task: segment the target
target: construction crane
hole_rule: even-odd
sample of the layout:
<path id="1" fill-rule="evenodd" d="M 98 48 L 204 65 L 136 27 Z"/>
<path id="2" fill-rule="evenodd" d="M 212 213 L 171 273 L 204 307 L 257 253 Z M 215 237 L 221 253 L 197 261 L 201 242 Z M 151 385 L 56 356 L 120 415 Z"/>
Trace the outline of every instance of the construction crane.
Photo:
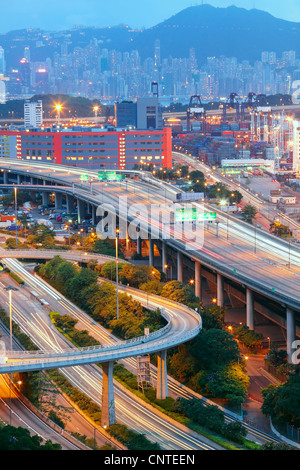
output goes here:
<path id="1" fill-rule="evenodd" d="M 233 92 L 230 95 L 226 102 L 223 105 L 223 122 L 226 122 L 227 120 L 227 110 L 235 109 L 236 111 L 237 122 L 240 118 L 240 104 L 238 100 L 238 94 Z"/>
<path id="2" fill-rule="evenodd" d="M 206 115 L 205 110 L 202 104 L 200 95 L 192 95 L 190 98 L 189 104 L 187 110 L 187 132 L 191 132 L 192 131 L 192 127 L 191 120 L 202 121 L 201 129 L 204 134 L 206 133 Z"/>
<path id="3" fill-rule="evenodd" d="M 270 118 L 272 117 L 271 113 L 272 111 L 270 106 L 268 106 L 267 96 L 264 94 L 258 94 L 255 99 L 252 103 L 252 110 L 250 111 L 251 121 L 251 141 L 262 141 L 269 142 L 269 130 L 271 125 Z"/>
<path id="4" fill-rule="evenodd" d="M 252 92 L 250 92 L 247 97 L 246 101 L 242 102 L 241 105 L 241 120 L 244 121 L 245 117 L 245 110 L 252 110 L 255 106 L 256 108 L 257 104 L 256 101 L 257 97 L 256 93 Z"/>

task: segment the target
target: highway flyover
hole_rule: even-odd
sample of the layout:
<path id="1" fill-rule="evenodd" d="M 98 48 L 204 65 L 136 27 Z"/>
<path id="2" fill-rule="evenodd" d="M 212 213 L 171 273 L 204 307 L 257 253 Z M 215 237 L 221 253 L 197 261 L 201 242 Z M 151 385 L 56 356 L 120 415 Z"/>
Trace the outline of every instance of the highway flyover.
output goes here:
<path id="1" fill-rule="evenodd" d="M 125 198 L 129 206 L 139 203 L 143 205 L 143 211 L 137 216 L 146 243 L 149 248 L 149 264 L 154 265 L 153 248 L 155 244 L 162 255 L 161 265 L 163 271 L 172 261 L 176 268 L 178 280 L 182 281 L 186 272 L 195 279 L 195 293 L 201 298 L 201 278 L 205 277 L 216 286 L 217 301 L 220 306 L 224 305 L 225 294 L 229 292 L 229 284 L 236 290 L 241 290 L 247 313 L 247 326 L 254 328 L 254 312 L 258 301 L 270 305 L 271 315 L 274 305 L 280 310 L 281 324 L 287 330 L 287 348 L 290 361 L 293 353 L 293 343 L 299 330 L 300 293 L 299 249 L 269 234 L 263 233 L 249 225 L 218 212 L 218 227 L 206 223 L 198 229 L 203 231 L 202 243 L 195 243 L 190 239 L 194 228 L 189 226 L 184 234 L 173 225 L 161 221 L 153 223 L 149 216 L 150 207 L 166 204 L 164 211 L 168 211 L 167 204 L 174 204 L 178 190 L 171 185 L 156 180 L 151 173 L 125 171 L 126 180 L 112 183 L 98 181 L 98 172 L 43 163 L 31 163 L 2 159 L 0 167 L 4 184 L 15 181 L 20 178 L 35 184 L 57 185 L 56 193 L 65 193 L 60 187 L 69 187 L 77 201 L 79 219 L 83 219 L 87 206 L 93 214 L 93 221 L 97 222 L 97 208 L 104 203 L 109 204 L 116 213 L 120 220 L 129 224 L 133 218 L 120 208 L 120 199 Z M 88 182 L 81 181 L 80 177 L 87 174 L 89 178 Z M 155 238 L 152 229 L 156 230 Z"/>

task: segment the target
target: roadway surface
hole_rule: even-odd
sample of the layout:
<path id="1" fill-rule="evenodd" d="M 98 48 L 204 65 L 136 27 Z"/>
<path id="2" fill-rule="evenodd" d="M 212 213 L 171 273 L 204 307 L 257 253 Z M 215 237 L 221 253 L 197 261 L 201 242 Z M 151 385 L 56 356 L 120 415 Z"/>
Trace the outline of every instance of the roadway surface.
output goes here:
<path id="1" fill-rule="evenodd" d="M 76 184 L 76 195 L 97 206 L 107 202 L 115 207 L 119 208 L 120 201 L 126 198 L 129 208 L 132 204 L 143 203 L 143 211 L 137 216 L 141 228 L 148 232 L 149 224 L 159 232 L 159 237 L 170 238 L 165 240 L 168 245 L 205 265 L 238 282 L 246 285 L 255 291 L 289 306 L 296 311 L 300 311 L 300 304 L 299 249 L 269 234 L 258 232 L 254 233 L 253 227 L 223 213 L 218 214 L 220 234 L 219 239 L 213 232 L 210 224 L 205 224 L 196 230 L 204 230 L 202 243 L 194 243 L 190 241 L 193 228 L 188 226 L 184 234 L 165 223 L 157 222 L 150 219 L 152 206 L 167 203 L 173 204 L 176 192 L 175 188 L 157 181 L 150 175 L 147 180 L 146 172 L 142 173 L 143 182 L 126 179 L 117 183 L 102 183 L 97 178 L 97 172 L 55 165 L 39 164 L 1 160 L 1 166 L 12 171 L 16 169 L 35 176 L 54 179 L 65 184 Z M 90 181 L 84 184 L 80 179 L 81 174 L 89 174 Z M 260 200 L 255 196 L 250 195 L 247 191 L 247 196 Z M 224 229 L 227 235 L 224 238 Z M 214 178 L 220 178 L 219 174 Z"/>
<path id="2" fill-rule="evenodd" d="M 14 260 L 9 260 L 9 266 L 26 281 L 27 289 L 22 288 L 15 294 L 21 312 L 25 308 L 31 312 L 35 311 L 37 307 L 27 295 L 33 289 L 49 302 L 51 309 L 56 310 L 61 314 L 69 314 L 79 321 L 75 328 L 86 330 L 102 344 L 119 344 L 119 340 L 89 317 L 77 307 L 72 304 L 54 289 L 36 276 L 32 276 L 20 263 Z M 128 397 L 128 392 L 121 388 L 119 384 L 115 381 L 116 405 L 117 419 L 131 427 L 147 434 L 150 439 L 158 440 L 163 447 L 171 449 L 177 448 L 182 438 L 180 430 L 175 433 L 174 426 L 166 424 L 162 427 L 161 417 L 156 416 L 155 410 L 151 413 L 142 406 L 137 404 L 134 396 Z M 49 315 L 38 306 L 38 315 L 30 313 L 29 318 L 25 320 L 16 307 L 14 314 L 15 318 L 23 331 L 35 337 L 40 347 L 57 349 L 57 345 L 53 338 L 59 336 L 57 331 L 49 320 Z M 87 390 L 91 398 L 101 405 L 101 370 L 94 365 L 82 368 L 62 369 L 61 372 L 65 374 L 71 382 L 83 391 Z M 120 285 L 119 289 L 133 296 L 144 305 L 153 308 L 163 307 L 170 309 L 170 302 L 166 299 L 151 295 Z M 174 397 L 190 398 L 195 397 L 203 399 L 200 395 L 185 387 L 168 375 L 168 384 L 170 395 Z M 251 426 L 246 425 L 249 438 L 259 443 L 273 440 L 273 438 Z M 126 368 L 136 375 L 137 372 L 137 364 L 135 359 L 131 357 L 122 361 Z M 182 442 L 182 449 L 196 448 L 194 440 L 190 437 L 187 442 Z M 153 383 L 156 383 L 157 369 L 151 365 Z M 227 423 L 234 418 L 227 412 L 226 417 Z M 41 340 L 40 333 L 46 342 L 43 347 Z M 89 379 L 88 372 L 90 372 L 93 380 Z M 127 401 L 130 405 L 128 411 L 126 405 Z M 139 416 L 138 422 L 134 415 Z M 66 343 L 71 347 L 70 343 Z"/>
<path id="3" fill-rule="evenodd" d="M 24 279 L 28 287 L 24 287 L 13 293 L 13 320 L 18 323 L 22 331 L 31 337 L 41 350 L 50 350 L 57 351 L 74 349 L 73 345 L 61 336 L 50 320 L 48 312 L 42 309 L 40 305 L 30 298 L 30 291 L 34 291 L 49 302 L 51 310 L 56 310 L 62 315 L 66 314 L 74 316 L 80 322 L 76 327 L 89 330 L 91 334 L 103 344 L 120 344 L 120 342 L 83 312 L 62 296 L 45 282 L 29 273 L 18 261 L 7 259 L 5 262 Z M 115 380 L 114 384 L 117 421 L 125 424 L 131 428 L 145 434 L 152 442 L 158 442 L 165 449 L 196 450 L 220 448 L 200 436 L 198 438 L 194 437 L 192 432 L 183 430 L 178 426 L 166 422 L 164 418 L 155 409 L 149 410 Z M 101 406 L 102 386 L 102 370 L 95 365 L 86 365 L 59 369 L 70 382 L 94 401 Z M 177 314 L 176 308 L 170 306 L 170 302 L 166 300 L 166 310 L 173 314 Z M 140 301 L 146 304 L 146 299 L 141 296 Z M 161 306 L 164 302 L 162 298 Z"/>

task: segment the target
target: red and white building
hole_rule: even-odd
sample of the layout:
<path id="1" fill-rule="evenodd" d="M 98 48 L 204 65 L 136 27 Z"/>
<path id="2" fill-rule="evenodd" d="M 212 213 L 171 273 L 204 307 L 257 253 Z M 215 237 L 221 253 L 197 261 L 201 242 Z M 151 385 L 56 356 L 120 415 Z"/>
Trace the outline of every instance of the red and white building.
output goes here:
<path id="1" fill-rule="evenodd" d="M 76 127 L 69 129 L 55 127 L 43 129 L 0 130 L 0 139 L 9 141 L 11 149 L 10 155 L 15 158 L 28 161 L 41 162 L 78 166 L 83 168 L 96 169 L 133 169 L 137 164 L 141 167 L 148 164 L 157 168 L 161 167 L 168 168 L 172 167 L 172 137 L 170 128 L 151 130 L 136 130 L 102 129 L 90 127 Z M 0 151 L 0 156 L 4 156 Z"/>

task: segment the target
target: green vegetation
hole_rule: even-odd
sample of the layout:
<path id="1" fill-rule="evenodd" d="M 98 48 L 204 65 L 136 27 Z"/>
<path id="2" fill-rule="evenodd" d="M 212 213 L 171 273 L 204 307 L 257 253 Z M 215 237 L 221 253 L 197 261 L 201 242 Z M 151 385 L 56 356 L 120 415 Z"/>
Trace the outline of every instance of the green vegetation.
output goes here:
<path id="1" fill-rule="evenodd" d="M 13 321 L 12 322 L 12 331 L 13 335 L 22 345 L 27 350 L 38 350 L 38 348 L 28 336 L 22 332 L 17 324 Z M 0 308 L 0 320 L 8 329 L 9 327 L 9 317 L 5 310 L 1 307 Z"/>
<path id="2" fill-rule="evenodd" d="M 9 272 L 9 276 L 13 279 L 20 285 L 24 285 L 24 280 L 20 278 L 21 277 L 17 275 L 17 274 L 10 271 Z"/>
<path id="3" fill-rule="evenodd" d="M 246 347 L 253 350 L 258 348 L 262 346 L 263 340 L 264 338 L 262 334 L 258 333 L 253 330 L 249 329 L 249 327 L 245 325 L 240 325 L 233 329 L 233 333 L 242 344 Z"/>
<path id="4" fill-rule="evenodd" d="M 99 448 L 94 438 L 89 438 L 85 435 L 81 435 L 80 433 L 76 432 L 71 432 L 71 435 L 77 439 L 78 440 L 82 442 L 87 446 L 95 450 L 117 450 L 117 448 L 110 443 L 108 443 L 104 444 L 100 447 Z"/>
<path id="5" fill-rule="evenodd" d="M 55 240 L 55 232 L 50 228 L 44 225 L 36 225 L 32 227 L 32 233 L 29 233 L 28 237 L 27 238 L 27 243 L 30 245 L 34 246 L 36 248 L 48 249 L 53 247 Z"/>
<path id="6" fill-rule="evenodd" d="M 7 249 L 24 249 L 28 248 L 28 245 L 25 243 L 20 242 L 20 240 L 19 239 L 17 244 L 16 242 L 16 238 L 15 237 L 11 237 L 6 239 L 5 244 Z"/>
<path id="7" fill-rule="evenodd" d="M 134 265 L 127 263 L 118 263 L 119 275 L 119 280 L 122 284 L 129 285 L 134 288 L 138 288 L 146 292 L 162 296 L 181 303 L 192 308 L 199 308 L 200 303 L 198 298 L 190 287 L 179 281 L 170 281 L 166 283 L 161 281 L 161 273 L 156 269 L 151 266 L 145 265 Z M 101 276 L 114 281 L 116 272 L 116 263 L 113 261 L 109 261 L 98 267 L 97 270 Z"/>
<path id="8" fill-rule="evenodd" d="M 55 382 L 59 389 L 69 397 L 73 403 L 74 403 L 83 411 L 85 415 L 92 419 L 96 424 L 101 425 L 101 408 L 88 397 L 83 393 L 73 386 L 70 383 L 61 373 L 56 370 L 49 370 L 48 373 L 51 379 Z"/>
<path id="9" fill-rule="evenodd" d="M 48 413 L 49 420 L 50 418 L 52 421 L 63 429 L 65 428 L 65 425 L 63 421 L 53 409 Z"/>
<path id="10" fill-rule="evenodd" d="M 248 204 L 246 205 L 245 205 L 241 212 L 242 218 L 247 222 L 251 224 L 252 224 L 255 217 L 257 213 L 257 211 L 256 207 L 251 205 L 252 204 Z"/>
<path id="11" fill-rule="evenodd" d="M 112 331 L 121 338 L 128 339 L 144 334 L 144 328 L 148 327 L 151 333 L 164 326 L 166 322 L 160 314 L 159 310 L 153 311 L 145 308 L 130 296 L 124 293 L 119 293 L 119 319 L 116 319 L 116 289 L 113 285 L 106 283 L 98 284 L 98 273 L 88 268 L 79 268 L 73 264 L 64 260 L 56 255 L 52 260 L 37 267 L 36 271 L 53 286 L 90 315 L 93 319 Z M 80 335 L 76 333 L 76 340 L 80 339 Z M 124 263 L 124 268 L 128 266 Z"/>
<path id="12" fill-rule="evenodd" d="M 227 424 L 225 422 L 225 417 L 224 412 L 214 405 L 204 405 L 199 399 L 192 399 L 188 400 L 181 398 L 175 402 L 175 408 L 179 414 L 181 414 L 194 421 L 198 424 L 206 427 L 211 431 L 218 433 L 230 440 L 241 444 L 246 434 L 246 430 L 243 425 L 239 422 L 234 421 Z"/>
<path id="13" fill-rule="evenodd" d="M 142 434 L 136 432 L 129 429 L 125 426 L 120 424 L 111 425 L 107 430 L 110 434 L 121 442 L 130 450 L 162 450 L 158 443 L 152 443 Z"/>
<path id="14" fill-rule="evenodd" d="M 279 443 L 267 442 L 263 444 L 260 450 L 266 451 L 275 450 L 273 451 L 292 450 L 298 450 L 294 447 L 292 447 L 287 444 L 286 444 L 283 442 Z"/>
<path id="15" fill-rule="evenodd" d="M 43 440 L 40 436 L 36 435 L 31 436 L 29 430 L 21 427 L 17 428 L 9 425 L 4 426 L 0 425 L 0 450 L 48 450 L 61 450 L 61 445 L 53 443 L 51 440 L 47 440 L 44 445 L 42 444 Z"/>
<path id="16" fill-rule="evenodd" d="M 75 346 L 80 347 L 85 347 L 99 345 L 100 343 L 91 336 L 89 334 L 87 330 L 79 330 L 74 327 L 79 322 L 68 315 L 64 315 L 62 316 L 57 313 L 59 312 L 50 312 L 50 318 L 54 323 L 56 327 L 72 341 Z"/>
<path id="17" fill-rule="evenodd" d="M 274 222 L 270 224 L 270 232 L 281 238 L 288 238 L 293 236 L 292 232 L 289 228 L 288 226 L 284 225 L 277 221 L 274 221 Z"/>
<path id="18" fill-rule="evenodd" d="M 299 366 L 295 366 L 295 371 L 289 375 L 287 382 L 277 387 L 275 385 L 271 385 L 262 391 L 264 399 L 262 410 L 266 416 L 271 416 L 275 423 L 282 424 L 288 424 L 300 429 L 300 381 Z"/>
<path id="19" fill-rule="evenodd" d="M 208 187 L 207 186 L 206 193 L 207 197 L 211 199 L 215 199 L 224 200 L 228 201 L 229 205 L 235 203 L 239 204 L 241 201 L 243 196 L 242 195 L 239 191 L 230 191 L 225 184 L 221 183 L 217 183 Z M 204 184 L 203 186 L 203 191 L 204 189 Z"/>

